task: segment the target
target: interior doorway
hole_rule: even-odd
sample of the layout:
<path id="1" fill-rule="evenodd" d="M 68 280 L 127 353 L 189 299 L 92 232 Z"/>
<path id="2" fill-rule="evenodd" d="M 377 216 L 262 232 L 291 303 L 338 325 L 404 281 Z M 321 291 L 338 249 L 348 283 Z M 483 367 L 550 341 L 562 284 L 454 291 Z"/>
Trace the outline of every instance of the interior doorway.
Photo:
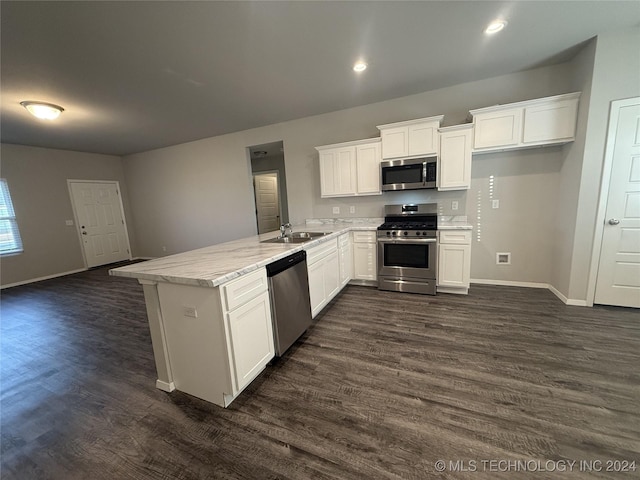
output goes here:
<path id="1" fill-rule="evenodd" d="M 253 179 L 255 210 L 257 231 L 259 234 L 278 230 L 279 226 L 289 222 L 285 164 L 284 157 L 284 146 L 282 141 L 248 147 L 252 175 Z"/>
<path id="2" fill-rule="evenodd" d="M 598 215 L 595 250 L 600 254 L 597 260 L 597 273 L 593 303 L 640 308 L 640 98 L 612 102 L 599 210 Z"/>
<path id="3" fill-rule="evenodd" d="M 280 198 L 278 190 L 279 181 L 277 172 L 267 173 L 253 174 L 254 186 L 258 234 L 260 234 L 277 230 L 281 224 L 280 207 Z"/>
<path id="4" fill-rule="evenodd" d="M 68 180 L 69 189 L 78 232 L 87 268 L 94 267 L 131 259 L 129 240 L 125 220 L 118 181 L 94 181 Z"/>

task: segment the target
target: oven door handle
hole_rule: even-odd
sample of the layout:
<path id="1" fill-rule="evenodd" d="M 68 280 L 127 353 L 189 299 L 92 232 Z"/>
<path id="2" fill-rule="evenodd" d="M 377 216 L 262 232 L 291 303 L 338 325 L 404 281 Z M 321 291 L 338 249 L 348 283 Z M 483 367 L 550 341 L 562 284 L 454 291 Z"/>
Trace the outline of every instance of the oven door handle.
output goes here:
<path id="1" fill-rule="evenodd" d="M 406 243 L 423 244 L 430 243 L 434 243 L 438 240 L 435 238 L 379 238 L 378 241 L 380 243 L 392 243 L 399 244 Z"/>

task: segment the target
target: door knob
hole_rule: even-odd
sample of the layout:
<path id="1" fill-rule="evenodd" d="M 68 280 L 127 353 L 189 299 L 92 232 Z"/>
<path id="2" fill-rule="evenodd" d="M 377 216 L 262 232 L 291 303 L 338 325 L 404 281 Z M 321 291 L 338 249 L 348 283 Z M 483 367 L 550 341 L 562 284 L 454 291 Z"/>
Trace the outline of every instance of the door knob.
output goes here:
<path id="1" fill-rule="evenodd" d="M 620 220 L 613 218 L 608 221 L 608 223 L 611 225 L 618 225 L 620 222 Z"/>
<path id="2" fill-rule="evenodd" d="M 85 231 L 82 232 L 83 235 L 87 235 L 87 232 Z"/>

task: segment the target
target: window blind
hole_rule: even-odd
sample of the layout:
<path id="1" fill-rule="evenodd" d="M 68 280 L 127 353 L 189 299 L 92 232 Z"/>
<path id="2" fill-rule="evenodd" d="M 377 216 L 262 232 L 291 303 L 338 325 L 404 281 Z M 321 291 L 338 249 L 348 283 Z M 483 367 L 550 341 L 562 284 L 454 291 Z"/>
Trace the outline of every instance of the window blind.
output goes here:
<path id="1" fill-rule="evenodd" d="M 5 179 L 0 179 L 0 255 L 18 253 L 23 251 L 22 243 L 7 183 Z"/>

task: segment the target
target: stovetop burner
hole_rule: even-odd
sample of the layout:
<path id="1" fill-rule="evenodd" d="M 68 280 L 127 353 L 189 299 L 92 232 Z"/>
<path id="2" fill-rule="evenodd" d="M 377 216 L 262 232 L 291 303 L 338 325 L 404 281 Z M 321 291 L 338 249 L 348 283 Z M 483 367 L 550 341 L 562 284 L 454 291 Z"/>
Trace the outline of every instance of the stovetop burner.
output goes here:
<path id="1" fill-rule="evenodd" d="M 436 230 L 436 224 L 432 222 L 421 222 L 423 221 L 411 222 L 406 221 L 404 222 L 386 222 L 379 226 L 377 230 Z"/>

